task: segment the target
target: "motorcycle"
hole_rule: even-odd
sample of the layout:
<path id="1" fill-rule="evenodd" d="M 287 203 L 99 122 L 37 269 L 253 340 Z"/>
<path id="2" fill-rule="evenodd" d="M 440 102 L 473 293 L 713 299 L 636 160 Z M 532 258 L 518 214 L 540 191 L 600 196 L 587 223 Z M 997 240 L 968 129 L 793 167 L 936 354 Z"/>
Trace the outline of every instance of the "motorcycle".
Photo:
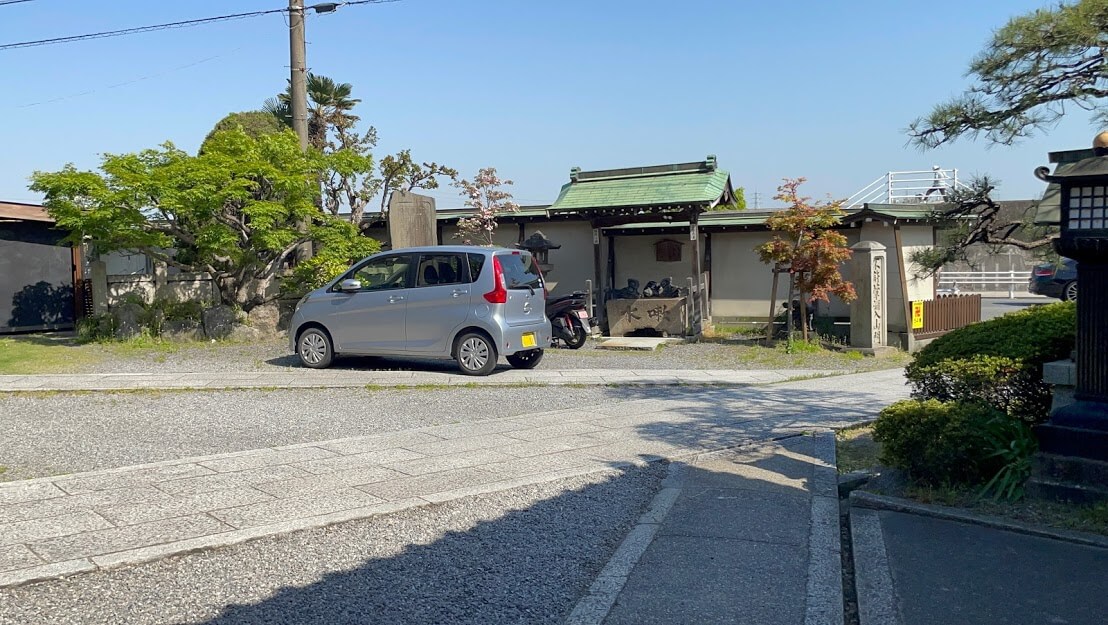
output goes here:
<path id="1" fill-rule="evenodd" d="M 570 294 L 547 300 L 545 307 L 547 317 L 551 323 L 553 339 L 559 340 L 571 349 L 577 349 L 583 346 L 592 326 L 596 325 L 597 321 L 589 317 L 586 306 L 586 293 L 582 291 L 576 291 Z"/>

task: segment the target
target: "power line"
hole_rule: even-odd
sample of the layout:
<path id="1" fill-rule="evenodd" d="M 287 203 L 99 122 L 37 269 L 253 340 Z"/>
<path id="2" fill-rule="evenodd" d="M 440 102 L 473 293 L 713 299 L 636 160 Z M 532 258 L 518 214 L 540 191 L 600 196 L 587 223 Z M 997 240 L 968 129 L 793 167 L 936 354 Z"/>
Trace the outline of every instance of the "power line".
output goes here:
<path id="1" fill-rule="evenodd" d="M 20 48 L 24 48 L 122 36 L 141 33 L 172 29 L 191 27 L 204 24 L 217 22 L 243 19 L 278 13 L 288 13 L 288 8 L 281 8 L 211 17 L 124 29 L 79 35 L 5 44 L 0 44 L 0 51 Z M 328 12 L 332 11 L 339 7 L 348 5 L 379 4 L 395 2 L 400 0 L 358 0 L 349 2 L 331 3 L 320 3 L 320 9 L 326 7 Z M 32 0 L 0 0 L 0 5 L 18 2 L 26 2 Z"/>

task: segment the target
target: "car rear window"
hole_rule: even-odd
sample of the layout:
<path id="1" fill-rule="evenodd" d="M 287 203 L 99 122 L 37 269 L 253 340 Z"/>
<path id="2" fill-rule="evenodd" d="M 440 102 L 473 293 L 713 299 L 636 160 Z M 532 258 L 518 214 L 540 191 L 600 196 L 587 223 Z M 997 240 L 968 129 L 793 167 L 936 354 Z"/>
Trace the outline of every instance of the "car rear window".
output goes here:
<path id="1" fill-rule="evenodd" d="M 503 270 L 508 289 L 538 289 L 543 287 L 541 273 L 531 254 L 517 253 L 498 255 Z"/>
<path id="2" fill-rule="evenodd" d="M 475 254 L 471 253 L 467 255 L 469 264 L 470 274 L 470 281 L 475 282 L 479 279 L 482 269 L 485 263 L 485 256 L 482 254 Z"/>

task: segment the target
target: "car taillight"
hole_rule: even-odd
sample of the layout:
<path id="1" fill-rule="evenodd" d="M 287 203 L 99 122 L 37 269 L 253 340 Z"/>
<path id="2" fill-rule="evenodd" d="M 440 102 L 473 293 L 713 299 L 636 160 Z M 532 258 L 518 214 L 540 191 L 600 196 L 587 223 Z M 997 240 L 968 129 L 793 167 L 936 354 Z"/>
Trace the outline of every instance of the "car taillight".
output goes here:
<path id="1" fill-rule="evenodd" d="M 1044 277 L 1053 276 L 1054 272 L 1054 268 L 1049 266 L 1044 267 L 1036 267 L 1034 270 L 1034 275 L 1038 277 Z"/>
<path id="2" fill-rule="evenodd" d="M 487 302 L 495 304 L 504 304 L 507 300 L 507 292 L 503 270 L 498 257 L 493 256 L 492 260 L 493 270 L 494 289 L 482 295 Z"/>

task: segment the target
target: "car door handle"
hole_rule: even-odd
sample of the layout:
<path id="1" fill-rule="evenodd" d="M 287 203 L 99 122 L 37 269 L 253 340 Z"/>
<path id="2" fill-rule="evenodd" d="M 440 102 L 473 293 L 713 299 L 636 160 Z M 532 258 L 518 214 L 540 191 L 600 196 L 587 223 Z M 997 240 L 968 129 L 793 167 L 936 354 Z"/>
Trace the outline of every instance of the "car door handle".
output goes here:
<path id="1" fill-rule="evenodd" d="M 396 295 L 388 297 L 388 302 L 391 303 L 396 303 L 404 300 L 405 298 L 402 296 L 394 296 Z"/>
<path id="2" fill-rule="evenodd" d="M 468 290 L 462 289 L 456 289 L 452 291 L 452 297 L 457 298 L 462 296 L 463 295 L 468 294 Z"/>

